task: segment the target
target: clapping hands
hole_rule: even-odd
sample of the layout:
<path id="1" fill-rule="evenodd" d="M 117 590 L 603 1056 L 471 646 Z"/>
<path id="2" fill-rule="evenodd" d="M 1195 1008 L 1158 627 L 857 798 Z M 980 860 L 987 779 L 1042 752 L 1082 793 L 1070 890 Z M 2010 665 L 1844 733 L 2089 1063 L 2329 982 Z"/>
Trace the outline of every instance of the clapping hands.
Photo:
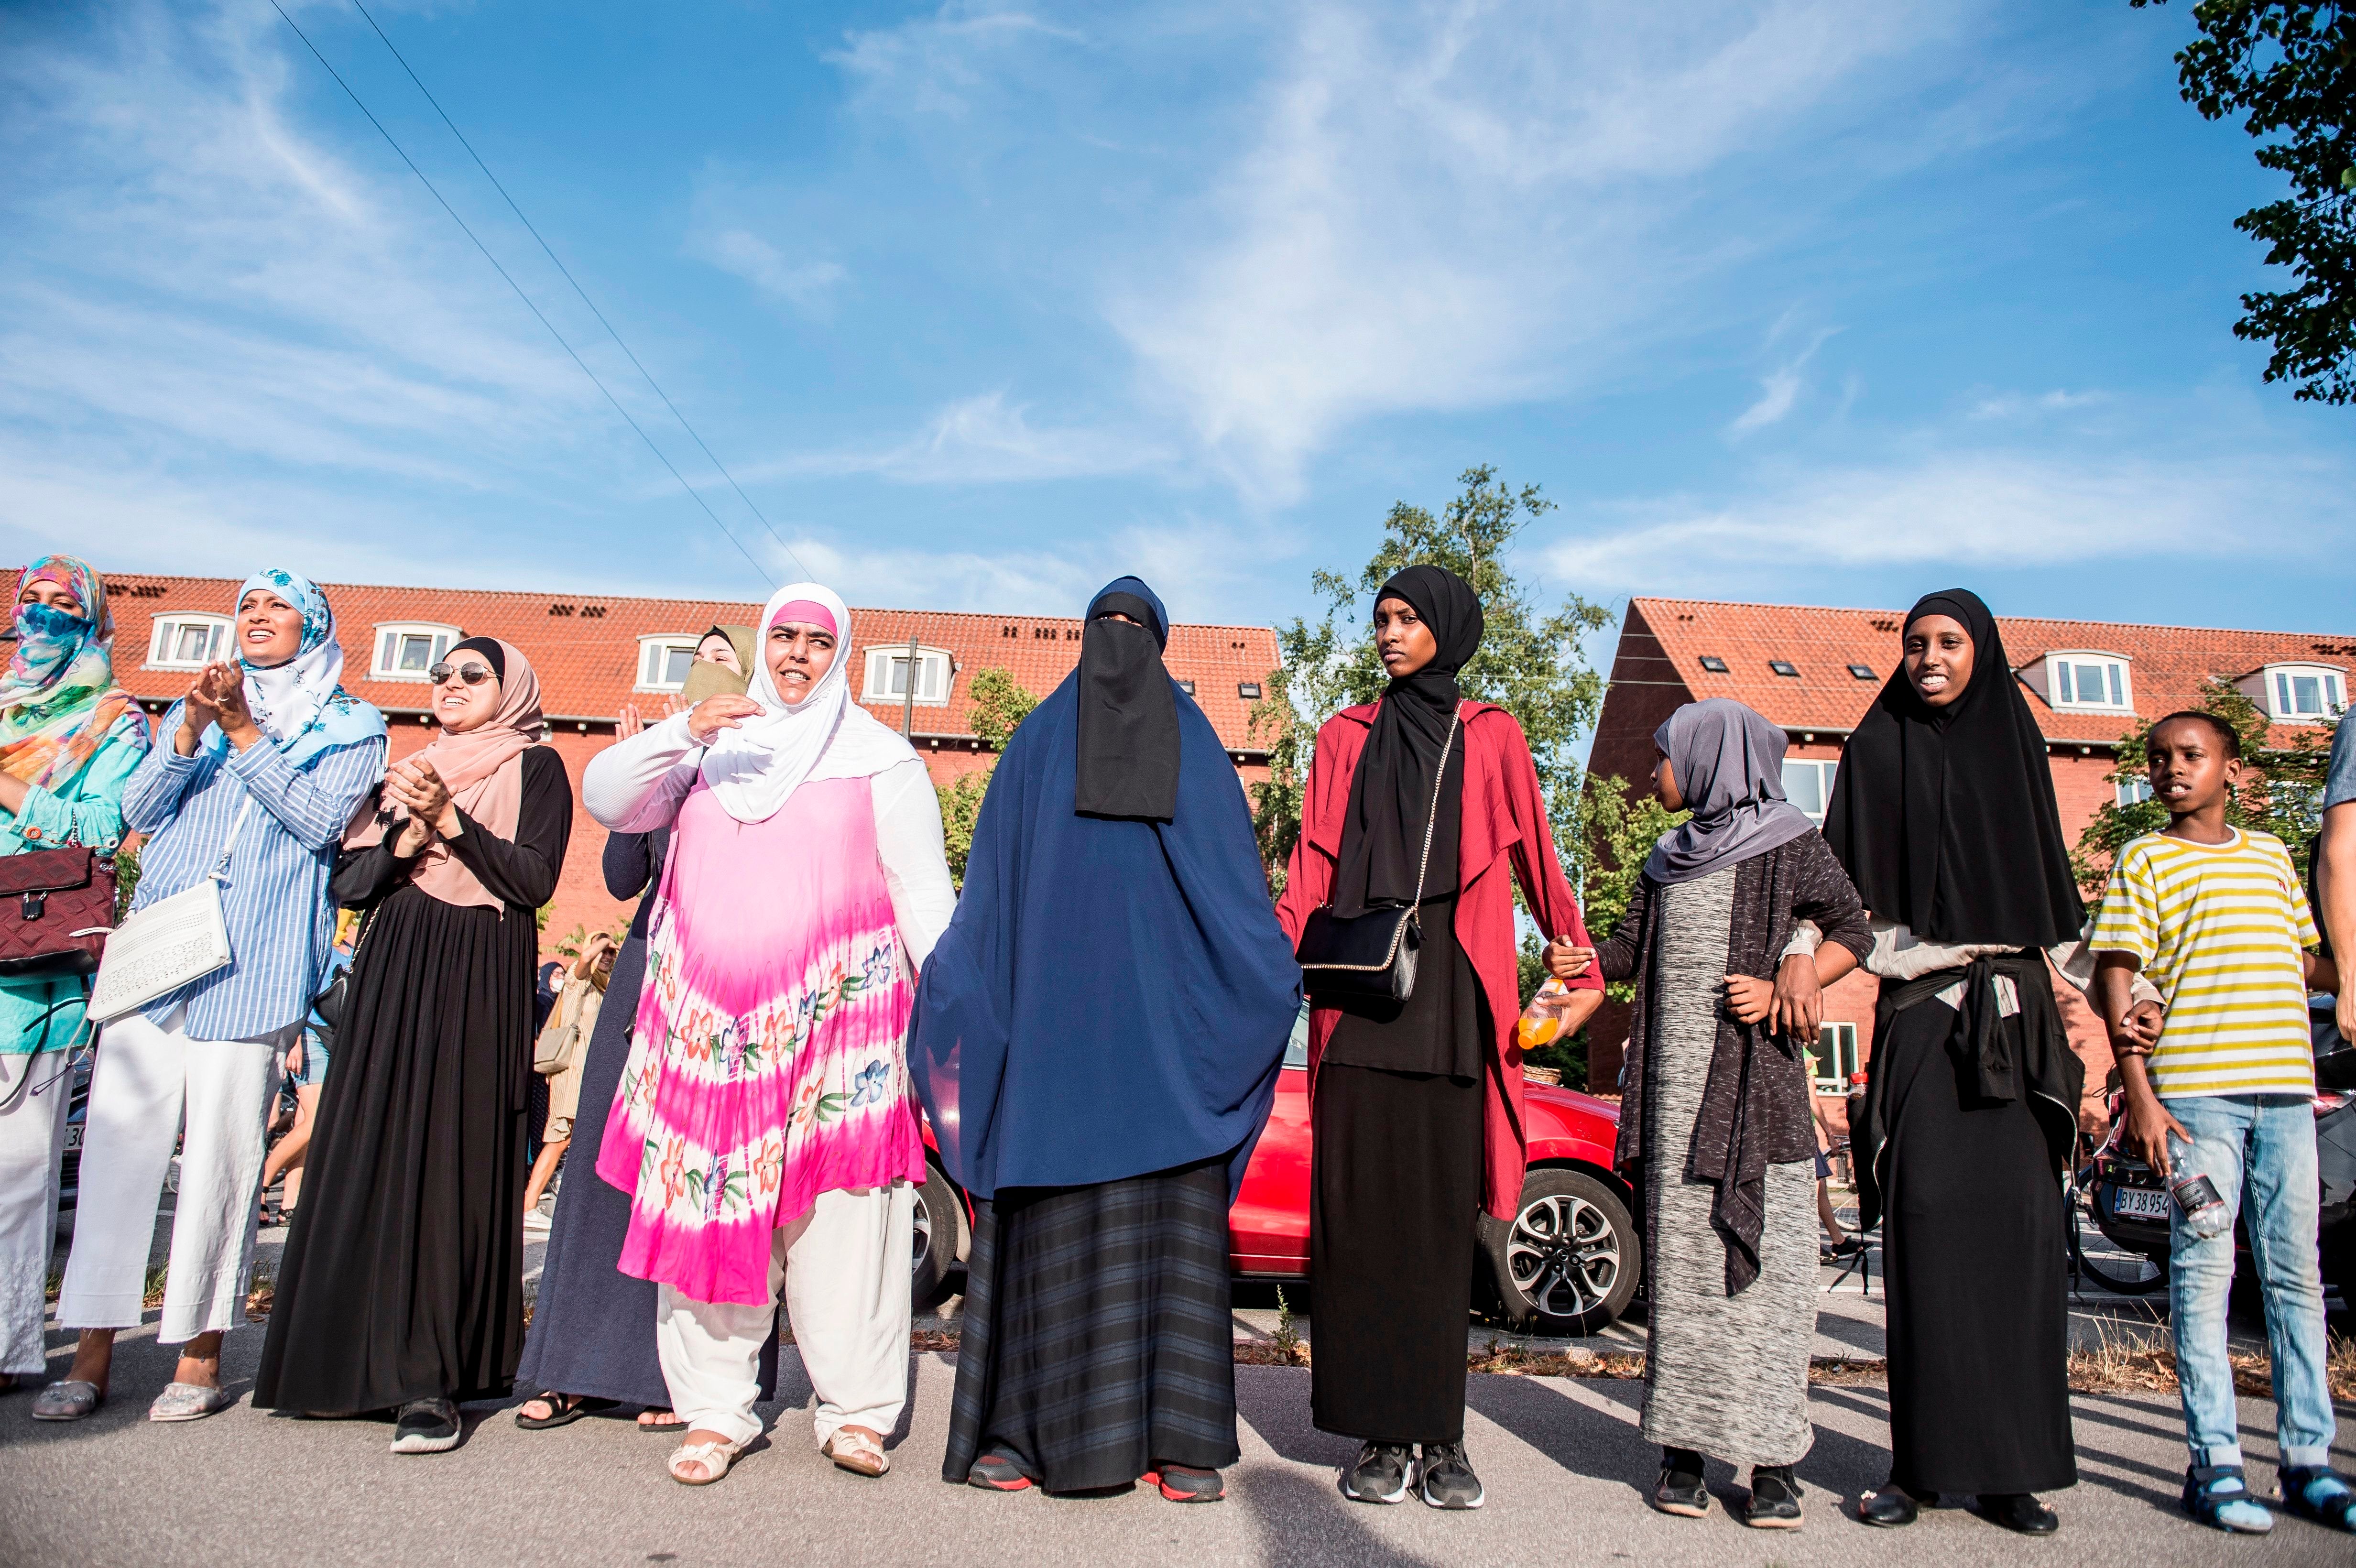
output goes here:
<path id="1" fill-rule="evenodd" d="M 404 810 L 402 831 L 393 853 L 405 859 L 421 851 L 433 837 L 454 838 L 463 830 L 462 819 L 445 784 L 430 762 L 419 755 L 394 763 L 388 771 L 383 784 L 383 800 Z"/>
<path id="2" fill-rule="evenodd" d="M 209 665 L 200 671 L 185 694 L 175 749 L 182 756 L 193 755 L 206 730 L 217 724 L 231 745 L 241 752 L 260 738 L 260 731 L 246 703 L 243 668 L 236 662 L 225 661 Z"/>

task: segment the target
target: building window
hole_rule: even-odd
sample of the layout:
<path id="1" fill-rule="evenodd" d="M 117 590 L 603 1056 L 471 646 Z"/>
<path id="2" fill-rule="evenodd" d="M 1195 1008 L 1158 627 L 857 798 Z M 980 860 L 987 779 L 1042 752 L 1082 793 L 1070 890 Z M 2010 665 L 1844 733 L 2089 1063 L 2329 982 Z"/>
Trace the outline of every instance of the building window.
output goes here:
<path id="1" fill-rule="evenodd" d="M 2265 706 L 2273 720 L 2286 722 L 2313 721 L 2335 716 L 2345 706 L 2340 672 L 2321 667 L 2267 667 Z"/>
<path id="2" fill-rule="evenodd" d="M 1837 767 L 1837 760 L 1787 760 L 1783 766 L 1782 779 L 1787 800 L 1821 827 L 1826 813 Z"/>
<path id="3" fill-rule="evenodd" d="M 2087 652 L 2057 652 L 2044 656 L 2045 693 L 2050 705 L 2058 709 L 2132 711 L 2133 701 L 2127 662 L 2119 656 Z"/>
<path id="4" fill-rule="evenodd" d="M 1176 682 L 1181 689 L 1186 694 L 1191 697 L 1195 694 L 1195 683 L 1192 680 L 1183 679 Z"/>
<path id="5" fill-rule="evenodd" d="M 457 628 L 429 624 L 391 624 L 377 625 L 371 672 L 372 678 L 424 682 L 430 678 L 428 672 L 464 635 Z"/>
<path id="6" fill-rule="evenodd" d="M 644 691 L 677 691 L 682 688 L 691 671 L 701 637 L 683 635 L 641 636 L 636 688 Z"/>
<path id="7" fill-rule="evenodd" d="M 1729 666 L 1724 658 L 1715 656 L 1702 656 L 1699 661 L 1702 668 L 1708 673 L 1723 674 L 1729 672 Z"/>
<path id="8" fill-rule="evenodd" d="M 1261 686 L 1258 683 L 1247 682 L 1239 682 L 1237 686 L 1238 698 L 1256 700 L 1260 699 L 1262 695 Z"/>
<path id="9" fill-rule="evenodd" d="M 1821 1024 L 1815 1062 L 1816 1083 L 1820 1089 L 1846 1094 L 1849 1081 L 1860 1069 L 1857 1025 L 1849 1021 Z"/>
<path id="10" fill-rule="evenodd" d="M 910 695 L 911 652 L 905 644 L 895 646 L 871 647 L 866 655 L 864 702 L 906 702 Z M 951 656 L 945 650 L 918 646 L 915 657 L 916 683 L 914 699 L 917 705 L 938 706 L 948 703 L 953 668 Z"/>
<path id="11" fill-rule="evenodd" d="M 1876 678 L 1875 671 L 1868 665 L 1858 663 L 1850 663 L 1846 667 L 1854 678 L 1860 681 L 1870 681 Z"/>
<path id="12" fill-rule="evenodd" d="M 2117 805 L 2123 808 L 2153 799 L 2153 790 L 2147 776 L 2137 776 L 2118 781 L 2115 785 L 2115 798 Z"/>
<path id="13" fill-rule="evenodd" d="M 202 613 L 178 613 L 156 617 L 154 624 L 147 666 L 155 668 L 197 669 L 228 656 L 230 617 Z"/>
<path id="14" fill-rule="evenodd" d="M 1797 678 L 1800 673 L 1791 661 L 1778 659 L 1770 661 L 1770 668 L 1777 677 Z"/>

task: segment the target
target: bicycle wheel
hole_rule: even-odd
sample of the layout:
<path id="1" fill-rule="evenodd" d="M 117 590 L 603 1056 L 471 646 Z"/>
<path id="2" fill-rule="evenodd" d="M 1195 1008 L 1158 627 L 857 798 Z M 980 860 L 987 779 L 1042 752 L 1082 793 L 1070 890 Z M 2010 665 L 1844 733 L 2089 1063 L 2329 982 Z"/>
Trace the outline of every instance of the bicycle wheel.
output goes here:
<path id="1" fill-rule="evenodd" d="M 2099 1190 L 2078 1189 L 2072 1191 L 2070 1241 L 2072 1262 L 2082 1275 L 2115 1295 L 2143 1296 L 2166 1286 L 2169 1275 L 2165 1259 L 2155 1260 L 2144 1253 L 2123 1247 L 2103 1233 L 2091 1208 Z"/>

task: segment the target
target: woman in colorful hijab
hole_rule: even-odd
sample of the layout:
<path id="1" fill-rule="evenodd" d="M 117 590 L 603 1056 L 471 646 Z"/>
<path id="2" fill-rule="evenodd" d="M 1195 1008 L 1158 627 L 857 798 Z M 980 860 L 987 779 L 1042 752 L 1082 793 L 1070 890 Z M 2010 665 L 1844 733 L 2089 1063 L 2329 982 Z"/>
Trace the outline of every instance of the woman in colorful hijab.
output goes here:
<path id="1" fill-rule="evenodd" d="M 76 558 L 48 555 L 24 571 L 16 583 L 15 653 L 0 683 L 0 854 L 10 855 L 77 844 L 111 858 L 123 837 L 121 800 L 126 783 L 151 743 L 145 716 L 113 679 L 111 662 L 112 627 L 102 581 Z M 70 1093 L 66 1052 L 82 1035 L 84 981 L 63 976 L 0 978 L 0 1388 L 39 1380 L 47 1369 L 42 1321 Z"/>
<path id="2" fill-rule="evenodd" d="M 1718 698 L 1680 707 L 1656 731 L 1654 789 L 1665 808 L 1693 815 L 1662 837 L 1647 860 L 1621 926 L 1597 951 L 1601 976 L 1635 985 L 1616 1162 L 1644 1195 L 1650 1311 L 1644 1435 L 1664 1451 L 1652 1504 L 1663 1512 L 1697 1518 L 1708 1510 L 1704 1456 L 1752 1467 L 1744 1521 L 1757 1528 L 1798 1528 L 1803 1515 L 1793 1467 L 1812 1446 L 1806 1385 L 1817 1302 L 1813 1117 L 1803 1047 L 1815 1041 L 1815 1020 L 1791 1003 L 1853 969 L 1870 945 L 1861 901 L 1811 821 L 1783 795 L 1783 732 L 1742 703 Z M 1803 919 L 1829 939 L 1815 955 L 1782 955 Z M 1804 987 L 1776 986 L 1787 967 Z"/>
<path id="3" fill-rule="evenodd" d="M 674 837 L 655 900 L 632 1048 L 605 1126 L 595 1175 L 632 1199 L 618 1268 L 656 1285 L 655 1345 L 672 1405 L 687 1429 L 667 1468 L 683 1485 L 716 1482 L 760 1430 L 757 1366 L 784 1298 L 795 1342 L 817 1393 L 816 1442 L 840 1468 L 881 1477 L 906 1392 L 915 1199 L 926 1169 L 904 1044 L 914 984 L 954 905 L 936 795 L 925 764 L 905 740 L 852 701 L 849 683 L 857 667 L 851 612 L 829 588 L 805 581 L 780 590 L 765 608 L 748 691 L 717 694 L 597 755 L 584 776 L 584 805 L 609 830 L 634 835 L 669 827 Z"/>
<path id="4" fill-rule="evenodd" d="M 1378 703 L 1344 709 L 1319 729 L 1301 830 L 1278 916 L 1295 943 L 1321 907 L 1344 919 L 1419 904 L 1421 949 L 1412 990 L 1402 1004 L 1321 997 L 1312 969 L 1309 1063 L 1314 1135 L 1310 1236 L 1320 1344 L 1312 1367 L 1312 1415 L 1319 1428 L 1365 1440 L 1342 1480 L 1345 1496 L 1369 1503 L 1400 1503 L 1411 1491 L 1434 1509 L 1477 1509 L 1484 1494 L 1464 1448 L 1464 1349 L 1480 1212 L 1509 1224 L 1521 1211 L 1525 1159 L 1514 883 L 1555 953 L 1587 945 L 1580 912 L 1559 868 L 1533 759 L 1516 721 L 1505 709 L 1463 698 L 1457 677 L 1479 648 L 1484 616 L 1473 587 L 1444 568 L 1421 564 L 1399 571 L 1376 594 L 1375 644 L 1389 680 Z M 1576 1029 L 1601 999 L 1601 978 L 1590 969 L 1577 976 L 1565 1029 Z"/>
<path id="5" fill-rule="evenodd" d="M 1298 1013 L 1299 972 L 1273 915 L 1245 799 L 1219 734 L 1163 667 L 1169 619 L 1152 591 L 1132 576 L 1110 582 L 1087 608 L 1078 667 L 1020 725 L 1000 761 L 977 824 L 962 898 L 921 987 L 914 1065 L 948 1173 L 974 1200 L 977 1216 L 945 1480 L 999 1489 L 1085 1490 L 1151 1480 L 1173 1502 L 1215 1501 L 1237 1447 L 1226 1212 L 1270 1107 L 1284 1049 Z"/>
<path id="6" fill-rule="evenodd" d="M 340 657 L 327 597 L 309 581 L 274 569 L 246 580 L 231 607 L 235 657 L 200 670 L 160 726 L 168 741 L 151 750 L 123 790 L 124 824 L 145 834 L 134 912 L 216 878 L 232 961 L 105 1027 L 90 1093 L 76 1232 L 58 1307 L 59 1324 L 83 1330 L 71 1371 L 36 1399 L 37 1418 L 79 1420 L 98 1408 L 107 1392 L 114 1332 L 140 1324 L 156 1211 L 178 1140 L 176 1216 L 158 1339 L 184 1347 L 174 1378 L 148 1411 L 155 1421 L 198 1420 L 232 1402 L 220 1383 L 220 1335 L 244 1318 L 267 1124 L 287 1054 L 329 972 L 335 915 L 328 890 L 338 839 L 369 790 L 382 777 L 387 739 L 380 716 L 335 686 Z"/>
<path id="7" fill-rule="evenodd" d="M 428 672 L 439 735 L 387 773 L 377 805 L 348 832 L 334 884 L 341 903 L 368 911 L 350 972 L 346 1014 L 316 1119 L 313 1168 L 289 1236 L 254 1393 L 257 1405 L 310 1412 L 397 1412 L 393 1453 L 439 1453 L 458 1442 L 456 1401 L 507 1397 L 523 1339 L 521 1190 L 524 1179 L 538 909 L 552 898 L 562 869 L 572 820 L 572 791 L 561 756 L 546 744 L 538 678 L 522 650 L 502 640 L 477 636 L 458 643 Z"/>

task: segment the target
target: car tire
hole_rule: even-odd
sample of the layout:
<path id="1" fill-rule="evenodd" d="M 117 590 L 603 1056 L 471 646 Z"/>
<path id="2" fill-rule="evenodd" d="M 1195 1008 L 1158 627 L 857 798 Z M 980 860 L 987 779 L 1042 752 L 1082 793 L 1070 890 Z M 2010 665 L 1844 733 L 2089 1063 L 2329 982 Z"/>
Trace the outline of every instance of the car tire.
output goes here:
<path id="1" fill-rule="evenodd" d="M 1556 1337 L 1583 1337 L 1600 1332 L 1625 1313 L 1636 1293 L 1643 1270 L 1640 1236 L 1622 1196 L 1603 1181 L 1581 1171 L 1552 1168 L 1527 1171 L 1515 1220 L 1510 1226 L 1483 1215 L 1480 1245 L 1488 1261 L 1492 1287 L 1504 1317 L 1516 1331 Z"/>
<path id="2" fill-rule="evenodd" d="M 912 1307 L 920 1311 L 940 1301 L 964 1254 L 966 1229 L 963 1206 L 957 1190 L 938 1167 L 927 1162 L 926 1179 L 916 1198 L 916 1223 L 912 1254 Z"/>

